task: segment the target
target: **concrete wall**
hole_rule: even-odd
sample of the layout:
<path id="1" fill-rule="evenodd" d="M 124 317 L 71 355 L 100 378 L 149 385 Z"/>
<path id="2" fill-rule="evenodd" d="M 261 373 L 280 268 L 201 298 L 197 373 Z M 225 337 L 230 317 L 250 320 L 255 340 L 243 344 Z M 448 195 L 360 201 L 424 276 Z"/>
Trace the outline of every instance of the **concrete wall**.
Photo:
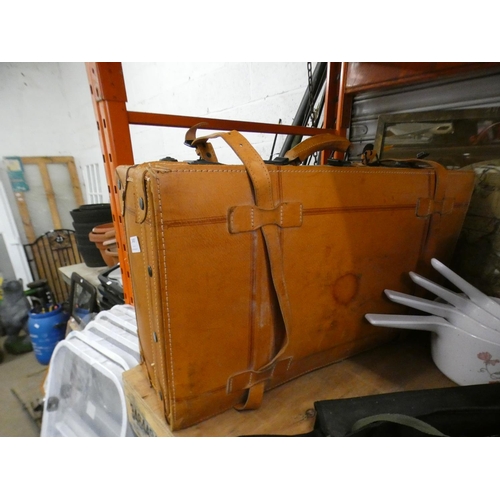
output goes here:
<path id="1" fill-rule="evenodd" d="M 284 124 L 291 124 L 307 85 L 307 63 L 140 63 L 128 62 L 123 64 L 129 110 L 276 123 L 281 119 Z M 104 177 L 102 157 L 84 62 L 54 63 L 12 63 L 0 63 L 0 158 L 6 156 L 74 156 L 84 193 L 86 189 L 84 171 L 86 165 L 97 164 L 101 166 L 102 181 Z M 196 159 L 194 151 L 183 145 L 185 130 L 158 127 L 130 126 L 135 162 L 155 160 L 168 155 L 180 159 Z M 6 247 L 24 242 L 22 226 L 5 168 L 0 168 L 0 179 L 4 187 L 0 194 L 4 199 L 3 205 L 11 208 L 19 233 L 6 239 Z M 270 155 L 274 136 L 261 134 L 245 134 L 260 153 L 266 158 Z M 239 162 L 219 139 L 214 143 L 220 162 Z M 274 154 L 280 151 L 284 137 L 278 137 Z M 5 223 L 0 216 L 0 234 L 6 233 Z M 13 262 L 17 275 L 22 271 L 18 264 Z"/>

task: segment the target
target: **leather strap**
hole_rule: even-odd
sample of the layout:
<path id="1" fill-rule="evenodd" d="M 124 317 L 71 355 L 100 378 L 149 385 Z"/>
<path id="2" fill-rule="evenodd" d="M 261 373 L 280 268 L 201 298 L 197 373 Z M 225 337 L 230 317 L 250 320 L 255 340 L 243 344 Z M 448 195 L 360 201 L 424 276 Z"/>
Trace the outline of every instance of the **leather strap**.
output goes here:
<path id="1" fill-rule="evenodd" d="M 218 161 L 215 151 L 211 143 L 207 142 L 201 142 L 194 146 L 193 143 L 196 139 L 196 132 L 198 128 L 202 126 L 207 127 L 209 123 L 205 122 L 201 122 L 193 126 L 186 132 L 185 139 L 185 144 L 190 147 L 196 147 L 196 153 L 205 161 L 213 163 L 217 163 Z"/>
<path id="2" fill-rule="evenodd" d="M 194 125 L 188 129 L 185 135 L 185 144 L 190 147 L 194 147 L 192 143 L 196 140 L 196 133 L 199 127 L 207 127 L 209 123 L 205 122 L 201 122 Z"/>
<path id="3" fill-rule="evenodd" d="M 272 374 L 272 368 L 283 356 L 289 343 L 291 322 L 291 310 L 286 285 L 282 258 L 281 243 L 278 225 L 270 224 L 261 227 L 270 263 L 272 281 L 277 295 L 285 327 L 285 339 L 277 354 L 267 363 L 258 369 L 249 371 L 256 374 L 256 383 L 250 387 L 245 403 L 236 409 L 257 409 L 261 403 L 267 377 L 262 381 L 258 375 L 268 371 Z M 196 139 L 191 144 L 195 146 L 212 138 L 222 138 L 231 148 L 243 163 L 249 175 L 254 189 L 256 205 L 259 209 L 268 210 L 275 210 L 270 176 L 264 161 L 243 135 L 236 131 L 222 133 L 216 133 Z"/>
<path id="4" fill-rule="evenodd" d="M 258 409 L 261 405 L 265 388 L 265 382 L 261 382 L 254 385 L 250 387 L 247 397 L 244 403 L 235 406 L 235 409 L 242 411 L 245 410 Z"/>
<path id="5" fill-rule="evenodd" d="M 280 376 L 285 374 L 289 367 L 292 360 L 292 357 L 284 358 L 277 361 L 266 369 L 254 370 L 249 370 L 231 375 L 227 382 L 227 393 L 239 391 L 250 388 L 260 382 L 264 382 L 268 379 L 272 378 L 276 374 Z"/>
<path id="6" fill-rule="evenodd" d="M 349 140 L 343 137 L 329 133 L 325 133 L 310 137 L 289 150 L 284 156 L 288 159 L 291 164 L 295 164 L 303 162 L 308 157 L 315 152 L 327 149 L 330 150 L 346 152 L 351 144 Z"/>
<path id="7" fill-rule="evenodd" d="M 421 265 L 425 267 L 430 263 L 431 259 L 437 255 L 438 236 L 441 230 L 441 219 L 443 215 L 451 213 L 454 207 L 454 200 L 446 197 L 446 193 L 448 185 L 448 171 L 442 164 L 429 160 L 412 158 L 410 159 L 386 160 L 389 161 L 396 161 L 403 164 L 409 164 L 426 168 L 432 168 L 435 173 L 434 191 L 429 199 L 420 199 L 416 208 L 416 215 L 419 217 L 429 217 L 427 235 L 424 242 L 419 260 Z"/>
<path id="8" fill-rule="evenodd" d="M 136 190 L 135 197 L 135 207 L 136 221 L 138 224 L 142 224 L 146 218 L 147 214 L 147 210 L 148 198 L 146 190 L 146 179 L 147 169 L 130 168 L 127 172 L 127 177 L 130 178 Z"/>
<path id="9" fill-rule="evenodd" d="M 123 216 L 125 212 L 125 201 L 127 188 L 128 184 L 127 180 L 129 170 L 134 166 L 118 166 L 115 170 L 117 186 L 120 192 L 119 200 L 120 208 L 121 215 Z"/>

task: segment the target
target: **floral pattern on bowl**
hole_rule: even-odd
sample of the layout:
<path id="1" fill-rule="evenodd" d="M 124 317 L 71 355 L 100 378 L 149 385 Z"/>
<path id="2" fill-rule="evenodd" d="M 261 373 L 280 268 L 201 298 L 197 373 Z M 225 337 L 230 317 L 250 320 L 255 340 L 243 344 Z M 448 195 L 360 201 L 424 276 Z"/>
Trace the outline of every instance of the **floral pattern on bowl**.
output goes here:
<path id="1" fill-rule="evenodd" d="M 491 366 L 495 366 L 496 364 L 500 363 L 500 359 L 492 359 L 492 355 L 488 352 L 482 352 L 477 354 L 477 357 L 483 362 L 485 366 L 478 371 L 481 372 L 487 372 L 489 375 L 491 381 L 500 381 L 500 371 L 492 372 L 490 368 Z"/>

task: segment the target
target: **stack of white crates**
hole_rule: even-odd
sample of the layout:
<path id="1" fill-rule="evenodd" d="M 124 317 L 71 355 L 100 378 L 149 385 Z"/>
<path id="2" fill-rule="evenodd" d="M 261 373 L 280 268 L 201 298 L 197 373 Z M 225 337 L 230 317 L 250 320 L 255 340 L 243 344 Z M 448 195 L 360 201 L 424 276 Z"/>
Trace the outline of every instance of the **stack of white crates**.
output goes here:
<path id="1" fill-rule="evenodd" d="M 107 311 L 102 311 L 81 331 L 73 331 L 57 345 L 52 356 L 45 386 L 45 395 L 41 437 L 132 437 L 134 434 L 128 422 L 122 379 L 123 372 L 132 368 L 140 362 L 140 354 L 135 313 L 134 308 L 129 305 L 117 305 Z"/>

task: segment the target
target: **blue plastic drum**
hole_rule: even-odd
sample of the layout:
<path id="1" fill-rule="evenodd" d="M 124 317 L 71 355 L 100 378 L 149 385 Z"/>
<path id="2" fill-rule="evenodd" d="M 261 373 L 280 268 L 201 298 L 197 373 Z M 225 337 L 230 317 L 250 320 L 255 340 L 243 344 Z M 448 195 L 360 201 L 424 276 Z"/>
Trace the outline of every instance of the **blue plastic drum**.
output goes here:
<path id="1" fill-rule="evenodd" d="M 48 365 L 50 361 L 53 352 L 58 342 L 64 339 L 69 316 L 60 305 L 57 309 L 49 312 L 36 314 L 32 312 L 29 314 L 28 325 L 28 330 L 32 343 L 35 356 L 37 361 L 43 365 Z"/>

